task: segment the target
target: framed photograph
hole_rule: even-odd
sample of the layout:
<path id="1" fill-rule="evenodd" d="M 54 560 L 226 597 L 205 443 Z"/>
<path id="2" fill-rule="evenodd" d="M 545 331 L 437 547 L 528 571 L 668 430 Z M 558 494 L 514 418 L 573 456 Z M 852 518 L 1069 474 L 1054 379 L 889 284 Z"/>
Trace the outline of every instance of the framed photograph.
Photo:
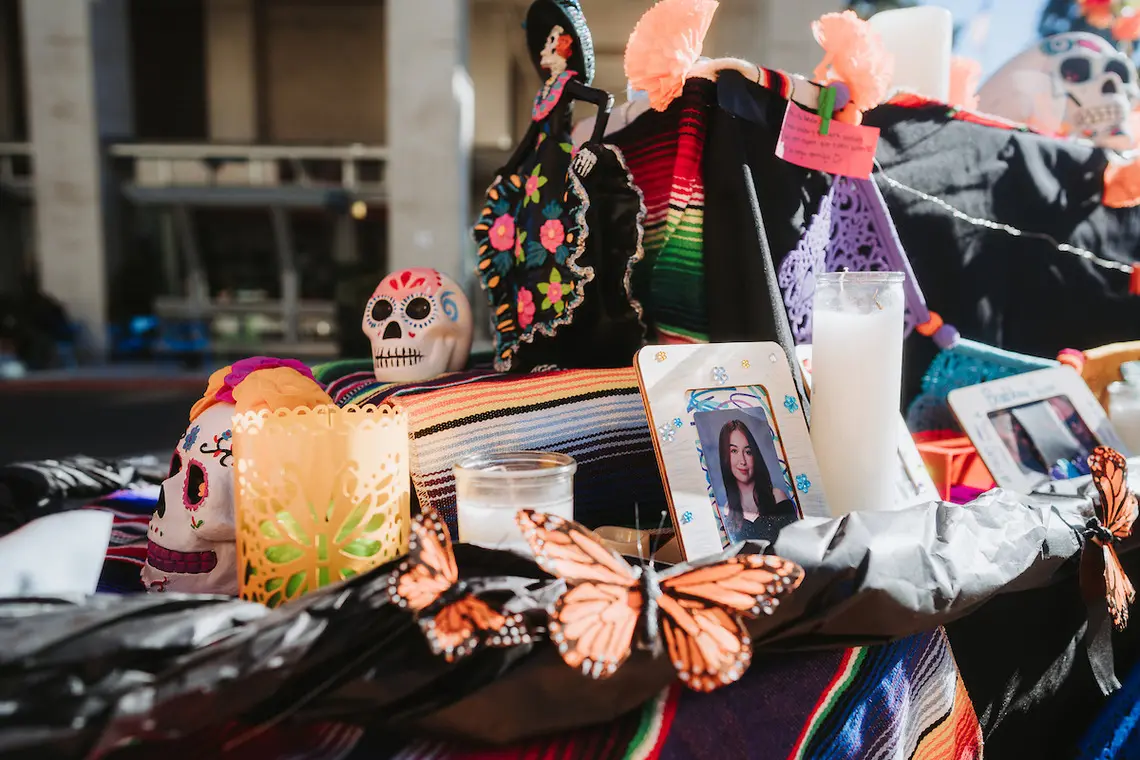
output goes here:
<path id="1" fill-rule="evenodd" d="M 1087 457 L 1097 445 L 1110 446 L 1128 457 L 1130 453 L 1119 438 L 1098 401 L 1081 377 L 1069 367 L 1061 366 L 1022 374 L 951 391 L 948 397 L 950 407 L 979 453 L 998 486 L 1026 493 L 1042 488 L 1053 481 L 1077 478 L 1088 474 Z"/>
<path id="2" fill-rule="evenodd" d="M 896 506 L 900 508 L 941 500 L 936 484 L 927 468 L 906 424 L 905 419 L 900 411 L 898 422 L 898 473 L 896 482 L 898 498 Z M 809 344 L 796 346 L 796 353 L 810 398 L 812 346 Z"/>
<path id="3" fill-rule="evenodd" d="M 638 352 L 635 364 L 681 552 L 687 561 L 717 553 L 739 540 L 773 538 L 781 527 L 806 515 L 830 517 L 799 399 L 785 353 L 778 344 L 767 342 L 646 346 Z"/>

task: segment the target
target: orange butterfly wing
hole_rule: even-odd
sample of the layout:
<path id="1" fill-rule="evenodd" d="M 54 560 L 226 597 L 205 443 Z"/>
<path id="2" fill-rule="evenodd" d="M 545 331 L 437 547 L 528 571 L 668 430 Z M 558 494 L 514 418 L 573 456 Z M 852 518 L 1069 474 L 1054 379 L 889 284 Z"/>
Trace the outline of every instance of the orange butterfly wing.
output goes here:
<path id="1" fill-rule="evenodd" d="M 1104 555 L 1106 594 L 1108 608 L 1113 620 L 1114 626 L 1119 630 L 1123 630 L 1127 626 L 1129 614 L 1129 607 L 1135 600 L 1135 591 L 1120 563 L 1114 547 L 1110 545 L 1101 546 Z"/>
<path id="2" fill-rule="evenodd" d="M 751 640 L 740 616 L 755 616 L 761 613 L 771 614 L 779 604 L 780 598 L 794 590 L 803 580 L 803 570 L 797 564 L 779 557 L 760 555 L 740 555 L 716 563 L 663 575 L 660 583 L 662 594 L 657 601 L 663 613 L 662 625 L 667 651 L 682 681 L 696 691 L 707 692 L 739 679 L 752 660 Z"/>
<path id="3" fill-rule="evenodd" d="M 1097 515 L 1104 526 L 1117 538 L 1125 538 L 1129 536 L 1137 515 L 1137 501 L 1135 495 L 1129 490 L 1127 482 L 1127 464 L 1123 455 L 1111 448 L 1100 446 L 1095 449 L 1089 457 L 1088 462 L 1095 486 L 1100 495 L 1100 506 Z"/>
<path id="4" fill-rule="evenodd" d="M 458 571 L 447 527 L 433 509 L 416 517 L 412 524 L 408 556 L 389 580 L 389 590 L 392 600 L 402 607 L 419 614 L 433 604 L 458 582 Z M 531 633 L 519 614 L 504 615 L 472 594 L 468 594 L 428 616 L 419 617 L 419 624 L 433 652 L 450 662 L 473 651 L 478 645 L 507 646 L 531 641 Z"/>
<path id="5" fill-rule="evenodd" d="M 1097 508 L 1097 517 L 1109 532 L 1118 539 L 1130 536 L 1137 514 L 1137 498 L 1129 489 L 1127 482 L 1127 464 L 1123 455 L 1113 449 L 1101 446 L 1096 448 L 1090 456 L 1088 461 L 1094 484 L 1100 495 L 1100 502 Z M 1129 606 L 1135 599 L 1135 590 L 1120 564 L 1115 548 L 1112 544 L 1102 544 L 1107 603 L 1116 628 L 1121 631 L 1127 626 Z"/>
<path id="6" fill-rule="evenodd" d="M 547 572 L 566 581 L 568 590 L 558 598 L 550 612 L 549 633 L 565 663 L 599 680 L 609 677 L 628 658 L 643 604 L 643 595 L 638 585 L 638 573 L 616 553 L 603 546 L 591 532 L 578 523 L 528 510 L 521 510 L 516 519 L 535 555 L 537 563 Z"/>
<path id="7" fill-rule="evenodd" d="M 392 599 L 400 606 L 419 613 L 437 600 L 458 581 L 458 572 L 447 529 L 435 511 L 431 510 L 417 516 L 412 522 L 409 540 L 409 554 L 389 580 L 389 591 Z"/>

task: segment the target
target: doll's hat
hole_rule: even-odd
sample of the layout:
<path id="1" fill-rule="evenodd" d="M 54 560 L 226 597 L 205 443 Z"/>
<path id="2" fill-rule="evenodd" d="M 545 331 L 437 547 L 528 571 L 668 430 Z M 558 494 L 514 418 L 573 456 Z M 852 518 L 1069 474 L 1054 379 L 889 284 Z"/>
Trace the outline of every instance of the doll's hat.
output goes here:
<path id="1" fill-rule="evenodd" d="M 527 14 L 525 25 L 527 44 L 533 63 L 541 75 L 540 55 L 552 27 L 556 25 L 561 26 L 565 33 L 574 38 L 573 51 L 568 60 L 568 68 L 580 74 L 585 84 L 591 84 L 595 71 L 595 60 L 592 38 L 583 13 L 577 0 L 536 0 L 530 7 Z"/>

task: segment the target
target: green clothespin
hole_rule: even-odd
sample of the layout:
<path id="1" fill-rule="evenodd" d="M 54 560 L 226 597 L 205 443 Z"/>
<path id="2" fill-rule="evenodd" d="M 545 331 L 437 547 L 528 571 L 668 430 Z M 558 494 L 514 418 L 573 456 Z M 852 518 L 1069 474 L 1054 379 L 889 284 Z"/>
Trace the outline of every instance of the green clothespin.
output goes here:
<path id="1" fill-rule="evenodd" d="M 834 87 L 824 87 L 820 90 L 818 108 L 818 114 L 821 118 L 819 135 L 828 135 L 829 129 L 833 114 L 836 97 L 836 92 Z"/>

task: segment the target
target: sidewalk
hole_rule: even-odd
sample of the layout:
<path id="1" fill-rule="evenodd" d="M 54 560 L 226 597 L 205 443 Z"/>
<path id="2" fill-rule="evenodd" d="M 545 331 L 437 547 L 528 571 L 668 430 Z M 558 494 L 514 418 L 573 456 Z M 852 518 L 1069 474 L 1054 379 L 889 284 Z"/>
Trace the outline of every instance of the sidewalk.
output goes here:
<path id="1" fill-rule="evenodd" d="M 217 367 L 209 366 L 193 371 L 175 365 L 149 364 L 112 364 L 103 366 L 29 372 L 21 378 L 0 379 L 0 395 L 24 392 L 153 389 L 204 389 L 209 376 Z"/>

